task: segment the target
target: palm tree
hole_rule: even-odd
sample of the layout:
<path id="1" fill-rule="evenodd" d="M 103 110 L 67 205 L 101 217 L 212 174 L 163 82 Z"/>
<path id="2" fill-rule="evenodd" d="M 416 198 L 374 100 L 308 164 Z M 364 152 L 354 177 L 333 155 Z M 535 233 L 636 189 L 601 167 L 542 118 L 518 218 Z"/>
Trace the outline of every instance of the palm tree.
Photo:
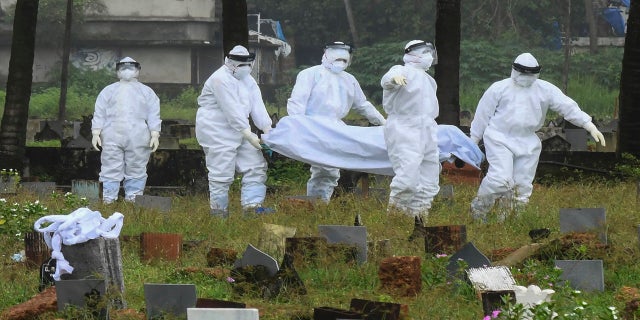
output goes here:
<path id="1" fill-rule="evenodd" d="M 15 7 L 11 53 L 6 91 L 6 96 L 4 112 L 0 128 L 0 161 L 5 169 L 13 168 L 21 171 L 24 165 L 27 121 L 32 82 L 35 40 L 39 0 L 17 0 Z"/>
<path id="2" fill-rule="evenodd" d="M 461 0 L 437 0 L 437 6 L 435 36 L 435 42 L 438 53 L 438 63 L 435 67 L 435 79 L 438 85 L 437 96 L 440 108 L 438 123 L 443 124 L 459 125 L 460 104 L 459 103 L 459 68 L 460 46 Z"/>
<path id="3" fill-rule="evenodd" d="M 627 22 L 627 30 L 622 65 L 619 100 L 620 104 L 619 122 L 618 153 L 629 153 L 637 156 L 640 155 L 640 139 L 637 138 L 640 134 L 640 1 L 631 1 L 629 14 Z"/>

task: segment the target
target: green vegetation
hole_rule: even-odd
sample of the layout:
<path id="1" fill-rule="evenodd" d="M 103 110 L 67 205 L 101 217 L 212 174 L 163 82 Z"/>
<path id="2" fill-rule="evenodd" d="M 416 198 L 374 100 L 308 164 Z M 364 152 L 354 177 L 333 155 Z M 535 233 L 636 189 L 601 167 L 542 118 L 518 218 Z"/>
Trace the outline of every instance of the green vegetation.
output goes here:
<path id="1" fill-rule="evenodd" d="M 143 283 L 190 283 L 196 285 L 198 297 L 246 302 L 248 306 L 260 309 L 262 319 L 301 319 L 312 314 L 313 307 L 326 306 L 347 309 L 351 298 L 401 303 L 409 306 L 409 319 L 482 319 L 482 303 L 468 284 L 447 278 L 445 267 L 448 258 L 424 253 L 424 240 L 407 241 L 413 229 L 413 218 L 386 214 L 386 204 L 373 198 L 363 199 L 351 193 L 342 193 L 328 205 L 318 205 L 310 209 L 286 201 L 287 196 L 303 194 L 308 171 L 306 166 L 291 161 L 270 165 L 268 205 L 278 209 L 275 215 L 244 217 L 240 214 L 238 180 L 233 186 L 231 196 L 231 216 L 227 221 L 209 216 L 208 197 L 204 194 L 186 196 L 172 195 L 173 203 L 172 210 L 166 214 L 120 202 L 111 205 L 93 204 L 88 207 L 107 217 L 116 212 L 124 213 L 125 219 L 121 239 L 126 301 L 129 308 L 144 313 Z M 536 186 L 529 206 L 519 216 L 509 218 L 503 225 L 491 219 L 487 225 L 472 222 L 468 214 L 468 207 L 478 185 L 452 182 L 444 175 L 441 184 L 453 184 L 455 192 L 453 202 L 436 199 L 428 220 L 429 226 L 459 224 L 467 225 L 467 239 L 494 261 L 499 260 L 497 252 L 530 244 L 528 230 L 545 227 L 552 229 L 550 239 L 560 238 L 558 209 L 570 207 L 606 208 L 609 245 L 604 251 L 585 244 L 571 244 L 566 252 L 549 252 L 544 256 L 534 256 L 510 269 L 519 285 L 537 284 L 541 288 L 554 288 L 553 303 L 547 306 L 560 315 L 560 319 L 614 319 L 610 306 L 622 314 L 626 304 L 620 297 L 625 287 L 638 288 L 640 284 L 639 250 L 636 225 L 640 223 L 636 210 L 636 183 L 622 181 L 610 182 L 593 179 L 574 180 Z M 325 261 L 295 266 L 309 294 L 300 295 L 287 291 L 272 299 L 261 298 L 257 291 L 238 295 L 229 279 L 231 266 L 218 267 L 215 274 L 207 273 L 206 253 L 212 248 L 227 248 L 242 253 L 249 243 L 259 247 L 263 236 L 260 230 L 263 222 L 296 228 L 296 237 L 317 236 L 317 225 L 352 225 L 356 214 L 360 214 L 366 227 L 369 241 L 390 240 L 389 255 L 421 257 L 422 288 L 419 294 L 409 297 L 399 296 L 383 289 L 377 275 L 379 263 L 384 256 L 370 250 L 368 262 L 362 265 Z M 21 225 L 24 232 L 37 217 L 24 214 L 6 215 L 0 228 L 0 264 L 4 266 L 0 279 L 0 310 L 27 300 L 38 292 L 38 270 L 12 260 L 12 255 L 24 249 L 24 244 L 8 226 Z M 586 258 L 603 259 L 605 268 L 605 292 L 577 293 L 560 282 L 552 258 Z M 141 260 L 139 242 L 125 237 L 136 239 L 140 232 L 155 232 L 181 233 L 185 242 L 195 244 L 184 248 L 180 261 L 146 262 Z M 69 214 L 85 202 L 69 194 L 38 198 L 33 194 L 22 191 L 15 195 L 6 195 L 0 210 L 11 211 L 12 206 L 25 209 L 31 204 L 38 204 L 37 214 Z M 131 313 L 121 314 L 114 310 L 111 314 L 112 319 L 132 319 Z M 374 178 L 373 187 L 388 188 L 388 180 Z M 505 311 L 500 319 L 516 319 L 517 308 L 512 308 L 511 318 Z M 282 257 L 281 252 L 265 249 L 272 257 Z M 576 317 L 568 317 L 573 312 L 582 312 Z M 54 315 L 48 315 L 42 319 L 52 319 Z M 68 313 L 56 316 L 68 318 Z"/>

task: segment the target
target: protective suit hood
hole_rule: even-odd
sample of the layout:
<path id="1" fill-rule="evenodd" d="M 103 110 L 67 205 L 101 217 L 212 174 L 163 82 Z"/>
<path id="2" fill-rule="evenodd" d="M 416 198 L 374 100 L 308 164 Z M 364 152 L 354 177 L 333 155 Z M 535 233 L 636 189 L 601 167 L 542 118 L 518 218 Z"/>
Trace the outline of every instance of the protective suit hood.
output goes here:
<path id="1" fill-rule="evenodd" d="M 351 61 L 351 57 L 352 47 L 342 42 L 334 42 L 327 45 L 324 52 L 322 59 L 322 65 L 331 71 L 335 73 L 339 73 L 343 71 L 350 65 Z"/>
<path id="2" fill-rule="evenodd" d="M 420 40 L 412 40 L 405 45 L 403 60 L 406 65 L 418 68 L 427 71 L 432 65 L 437 64 L 437 54 L 434 46 L 430 43 Z"/>
<path id="3" fill-rule="evenodd" d="M 512 68 L 511 77 L 517 86 L 524 87 L 529 87 L 538 79 L 541 68 L 533 55 L 529 53 L 522 53 L 513 61 Z"/>
<path id="4" fill-rule="evenodd" d="M 253 65 L 253 61 L 255 60 L 255 53 L 249 53 L 247 49 L 240 45 L 238 45 L 233 48 L 225 58 L 225 64 L 229 69 L 234 77 L 239 80 L 242 79 L 251 73 Z"/>
<path id="5" fill-rule="evenodd" d="M 126 82 L 130 81 L 134 81 L 138 78 L 141 67 L 139 63 L 130 57 L 125 57 L 119 61 L 116 65 L 116 72 L 119 79 Z"/>

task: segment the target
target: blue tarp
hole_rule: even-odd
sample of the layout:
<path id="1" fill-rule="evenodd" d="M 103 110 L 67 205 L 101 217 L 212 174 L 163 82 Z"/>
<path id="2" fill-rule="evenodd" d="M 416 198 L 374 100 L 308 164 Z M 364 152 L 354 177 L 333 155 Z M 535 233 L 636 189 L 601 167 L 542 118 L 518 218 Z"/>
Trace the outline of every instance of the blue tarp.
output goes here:
<path id="1" fill-rule="evenodd" d="M 626 23 L 623 17 L 620 9 L 616 7 L 609 7 L 602 10 L 603 17 L 612 27 L 616 36 L 625 36 L 625 25 Z"/>

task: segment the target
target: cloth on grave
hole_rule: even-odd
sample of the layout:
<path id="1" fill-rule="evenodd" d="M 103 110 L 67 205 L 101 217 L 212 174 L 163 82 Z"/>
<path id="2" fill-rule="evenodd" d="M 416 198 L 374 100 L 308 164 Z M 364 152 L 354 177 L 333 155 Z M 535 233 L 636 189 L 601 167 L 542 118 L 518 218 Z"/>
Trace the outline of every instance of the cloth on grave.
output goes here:
<path id="1" fill-rule="evenodd" d="M 270 149 L 287 157 L 313 165 L 338 168 L 355 171 L 392 176 L 394 173 L 388 157 L 382 126 L 366 127 L 348 125 L 343 122 L 323 117 L 313 117 L 301 115 L 284 116 L 269 133 L 261 136 L 262 140 Z M 447 161 L 452 162 L 457 158 L 478 169 L 485 156 L 474 142 L 456 126 L 448 125 L 438 125 L 438 144 L 441 162 Z"/>
<path id="2" fill-rule="evenodd" d="M 42 232 L 45 241 L 48 247 L 52 249 L 51 257 L 56 260 L 56 269 L 53 277 L 56 281 L 60 280 L 60 275 L 68 273 L 72 273 L 74 269 L 64 257 L 61 251 L 63 245 L 72 245 L 85 242 L 99 237 L 110 238 L 117 238 L 121 230 L 124 217 L 122 213 L 116 212 L 107 219 L 103 218 L 100 212 L 91 210 L 87 208 L 80 208 L 67 215 L 50 215 L 39 218 L 34 224 L 35 231 Z"/>

